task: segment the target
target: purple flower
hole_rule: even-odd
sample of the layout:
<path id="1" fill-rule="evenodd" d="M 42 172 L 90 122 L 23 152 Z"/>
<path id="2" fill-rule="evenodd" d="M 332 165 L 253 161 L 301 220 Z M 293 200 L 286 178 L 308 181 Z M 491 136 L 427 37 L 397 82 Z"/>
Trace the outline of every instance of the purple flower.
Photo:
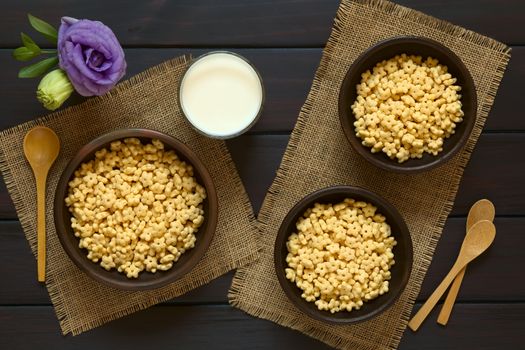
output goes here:
<path id="1" fill-rule="evenodd" d="M 123 50 L 111 29 L 99 21 L 81 20 L 69 17 L 62 17 L 58 35 L 58 53 L 60 66 L 67 74 L 76 91 L 83 96 L 101 95 L 109 91 L 124 76 L 127 66 Z"/>

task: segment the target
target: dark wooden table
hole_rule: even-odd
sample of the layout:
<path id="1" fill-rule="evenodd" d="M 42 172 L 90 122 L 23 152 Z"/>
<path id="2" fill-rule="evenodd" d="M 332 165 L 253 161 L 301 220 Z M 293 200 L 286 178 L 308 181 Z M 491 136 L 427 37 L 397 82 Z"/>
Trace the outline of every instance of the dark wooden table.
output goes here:
<path id="1" fill-rule="evenodd" d="M 128 77 L 169 58 L 186 53 L 198 54 L 219 48 L 226 48 L 246 56 L 260 69 L 266 85 L 267 99 L 263 116 L 250 133 L 227 142 L 256 212 L 274 176 L 300 108 L 304 101 L 327 39 L 338 4 L 337 0 L 259 0 L 103 1 L 57 0 L 45 3 L 34 0 L 3 0 L 0 27 L 0 130 L 46 114 L 34 97 L 37 81 L 16 79 L 19 63 L 12 59 L 10 51 L 19 44 L 19 31 L 32 32 L 26 20 L 27 11 L 58 25 L 60 15 L 101 20 L 112 28 L 125 48 L 128 64 Z M 451 266 L 464 236 L 465 215 L 473 202 L 486 196 L 496 204 L 498 234 L 494 246 L 469 268 L 449 325 L 446 329 L 435 324 L 437 312 L 433 313 L 417 334 L 406 331 L 399 349 L 525 349 L 525 283 L 523 279 L 525 228 L 525 121 L 523 98 L 525 75 L 525 0 L 435 0 L 431 1 L 401 0 L 402 4 L 487 35 L 513 46 L 512 57 L 484 131 L 467 168 L 458 194 L 418 300 L 425 300 Z M 226 296 L 232 273 L 180 298 L 121 319 L 76 337 L 62 337 L 46 288 L 36 282 L 36 263 L 23 234 L 12 203 L 2 182 L 0 191 L 0 349 L 30 348 L 51 349 L 145 348 L 150 347 L 188 349 L 327 349 L 322 343 L 267 321 L 253 318 L 228 305 Z M 81 98 L 72 98 L 69 104 L 79 103 Z"/>

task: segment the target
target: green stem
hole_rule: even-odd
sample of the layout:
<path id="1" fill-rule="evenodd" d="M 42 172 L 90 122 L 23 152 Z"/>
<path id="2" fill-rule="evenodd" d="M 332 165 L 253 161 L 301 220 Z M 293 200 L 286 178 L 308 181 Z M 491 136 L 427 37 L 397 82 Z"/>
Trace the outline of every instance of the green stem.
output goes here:
<path id="1" fill-rule="evenodd" d="M 46 54 L 50 54 L 57 53 L 57 50 L 56 49 L 52 49 L 48 50 L 49 49 L 45 49 L 40 51 L 42 52 L 40 53 Z"/>

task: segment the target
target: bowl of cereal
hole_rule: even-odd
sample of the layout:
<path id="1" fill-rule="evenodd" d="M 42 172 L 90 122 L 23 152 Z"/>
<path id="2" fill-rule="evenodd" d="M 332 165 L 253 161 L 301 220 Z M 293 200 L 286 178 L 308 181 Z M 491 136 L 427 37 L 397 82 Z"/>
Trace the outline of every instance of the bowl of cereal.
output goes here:
<path id="1" fill-rule="evenodd" d="M 58 182 L 54 203 L 54 216 L 57 233 L 62 246 L 73 262 L 90 277 L 112 287 L 127 290 L 143 290 L 161 287 L 182 277 L 198 263 L 208 249 L 214 235 L 218 214 L 217 196 L 212 179 L 206 168 L 193 151 L 180 141 L 161 132 L 145 129 L 122 129 L 105 134 L 83 146 L 67 165 Z"/>
<path id="2" fill-rule="evenodd" d="M 346 186 L 335 186 L 319 190 L 301 199 L 286 215 L 278 231 L 274 249 L 274 261 L 276 274 L 283 290 L 291 302 L 300 310 L 312 318 L 331 323 L 348 324 L 367 320 L 381 313 L 394 303 L 403 291 L 410 276 L 413 258 L 412 243 L 409 231 L 400 213 L 387 201 L 376 194 L 361 188 Z"/>
<path id="3" fill-rule="evenodd" d="M 429 170 L 442 164 L 455 155 L 466 143 L 475 124 L 477 105 L 477 100 L 474 82 L 467 68 L 458 56 L 445 46 L 435 41 L 420 37 L 396 37 L 378 43 L 360 55 L 349 68 L 340 88 L 338 108 L 341 126 L 350 144 L 360 155 L 373 164 L 383 169 L 398 172 L 418 172 Z"/>

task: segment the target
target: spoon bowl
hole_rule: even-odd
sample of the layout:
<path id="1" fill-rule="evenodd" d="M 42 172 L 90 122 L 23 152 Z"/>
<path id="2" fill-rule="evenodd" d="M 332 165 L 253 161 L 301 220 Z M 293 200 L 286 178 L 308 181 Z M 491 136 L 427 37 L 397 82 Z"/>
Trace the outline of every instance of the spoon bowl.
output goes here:
<path id="1" fill-rule="evenodd" d="M 486 220 L 493 221 L 495 217 L 495 208 L 493 203 L 489 200 L 485 199 L 481 199 L 474 203 L 469 211 L 468 216 L 466 222 L 467 231 L 476 223 L 482 220 Z"/>
<path id="2" fill-rule="evenodd" d="M 480 221 L 471 228 L 467 234 L 464 240 L 459 254 L 458 261 L 459 262 L 461 257 L 465 265 L 483 253 L 492 243 L 495 238 L 496 231 L 492 222 L 485 220 Z"/>
<path id="3" fill-rule="evenodd" d="M 24 138 L 24 154 L 34 171 L 37 168 L 48 169 L 56 159 L 59 153 L 60 147 L 59 139 L 55 132 L 49 128 L 42 126 L 37 126 L 29 131 Z"/>

